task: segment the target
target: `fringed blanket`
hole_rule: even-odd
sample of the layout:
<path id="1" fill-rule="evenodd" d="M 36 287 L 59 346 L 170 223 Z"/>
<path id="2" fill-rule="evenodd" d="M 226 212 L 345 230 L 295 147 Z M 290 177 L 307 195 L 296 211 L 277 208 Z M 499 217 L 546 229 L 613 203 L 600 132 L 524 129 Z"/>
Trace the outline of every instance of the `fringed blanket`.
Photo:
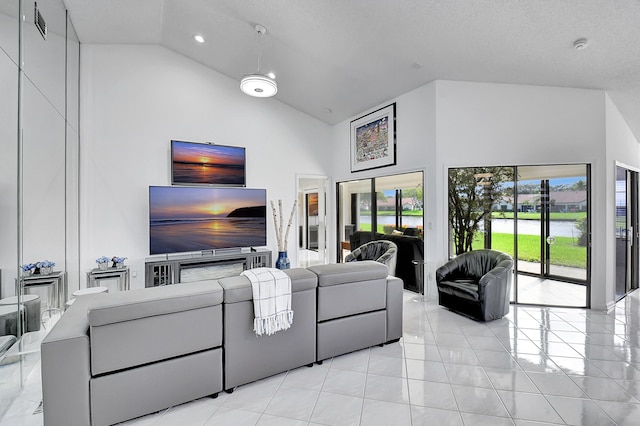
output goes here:
<path id="1" fill-rule="evenodd" d="M 293 312 L 291 309 L 291 281 L 288 275 L 280 270 L 272 268 L 255 268 L 241 272 L 245 276 L 251 281 L 253 293 L 254 309 L 254 330 L 258 336 L 265 335 L 271 335 L 279 331 L 288 329 L 291 327 L 293 319 Z"/>

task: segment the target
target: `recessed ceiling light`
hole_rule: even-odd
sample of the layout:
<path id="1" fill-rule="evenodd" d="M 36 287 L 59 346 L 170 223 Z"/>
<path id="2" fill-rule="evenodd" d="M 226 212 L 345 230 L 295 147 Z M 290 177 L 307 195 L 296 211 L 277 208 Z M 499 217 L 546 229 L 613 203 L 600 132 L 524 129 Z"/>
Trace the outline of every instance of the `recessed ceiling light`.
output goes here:
<path id="1" fill-rule="evenodd" d="M 333 112 L 331 108 L 324 108 L 322 111 L 325 113 L 331 113 Z"/>
<path id="2" fill-rule="evenodd" d="M 422 68 L 422 65 L 420 63 L 416 62 L 415 61 L 412 65 L 411 63 L 411 68 L 415 69 L 413 70 L 418 70 Z"/>
<path id="3" fill-rule="evenodd" d="M 588 45 L 588 41 L 586 38 L 582 38 L 577 40 L 576 40 L 573 45 L 575 50 L 581 50 L 585 49 Z"/>
<path id="4" fill-rule="evenodd" d="M 196 41 L 200 43 L 204 43 L 205 40 L 203 36 L 199 34 L 197 34 L 193 36 Z"/>

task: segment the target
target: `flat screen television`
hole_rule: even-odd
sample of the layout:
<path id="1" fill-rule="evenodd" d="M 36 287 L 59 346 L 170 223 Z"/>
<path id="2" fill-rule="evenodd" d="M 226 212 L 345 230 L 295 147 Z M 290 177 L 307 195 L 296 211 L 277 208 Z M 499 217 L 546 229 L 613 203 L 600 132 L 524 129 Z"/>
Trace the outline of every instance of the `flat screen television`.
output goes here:
<path id="1" fill-rule="evenodd" d="M 266 220 L 266 189 L 258 189 L 220 187 L 149 186 L 149 215 L 150 255 L 223 249 L 266 246 L 267 241 Z"/>
<path id="2" fill-rule="evenodd" d="M 205 185 L 228 186 L 246 186 L 245 170 L 246 156 L 244 147 L 241 147 L 171 140 L 171 167 L 172 185 Z"/>

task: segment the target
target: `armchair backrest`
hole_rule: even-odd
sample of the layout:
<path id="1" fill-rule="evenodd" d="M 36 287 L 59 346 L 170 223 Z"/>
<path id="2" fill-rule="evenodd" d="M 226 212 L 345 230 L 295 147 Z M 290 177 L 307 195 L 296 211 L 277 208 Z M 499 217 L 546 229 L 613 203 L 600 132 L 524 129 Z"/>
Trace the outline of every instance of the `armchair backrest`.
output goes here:
<path id="1" fill-rule="evenodd" d="M 510 270 L 513 266 L 513 260 L 511 256 L 505 253 L 496 250 L 486 249 L 481 249 L 461 254 L 450 260 L 437 271 L 436 278 L 438 280 L 442 279 L 446 275 L 447 279 L 466 278 L 471 278 L 477 281 L 487 273 L 497 267 L 503 267 Z"/>
<path id="2" fill-rule="evenodd" d="M 368 260 L 373 260 L 386 265 L 389 270 L 389 275 L 395 276 L 397 252 L 397 248 L 396 244 L 390 241 L 382 240 L 377 240 L 368 242 L 355 249 L 345 257 L 345 262 Z"/>

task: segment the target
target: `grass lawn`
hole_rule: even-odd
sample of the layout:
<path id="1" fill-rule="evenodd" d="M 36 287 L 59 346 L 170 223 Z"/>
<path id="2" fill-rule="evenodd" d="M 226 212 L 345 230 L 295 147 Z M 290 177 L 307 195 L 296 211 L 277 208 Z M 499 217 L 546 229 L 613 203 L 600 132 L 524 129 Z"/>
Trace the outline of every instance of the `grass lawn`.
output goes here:
<path id="1" fill-rule="evenodd" d="M 556 237 L 556 241 L 551 247 L 551 262 L 553 265 L 574 267 L 582 268 L 586 268 L 586 247 L 581 247 L 577 245 L 577 239 L 569 237 Z M 533 235 L 520 235 L 518 238 L 518 256 L 519 260 L 536 262 L 540 262 L 540 237 Z M 492 248 L 514 255 L 514 236 L 510 234 L 492 233 Z M 474 237 L 474 249 L 483 248 L 483 235 L 479 233 Z"/>
<path id="2" fill-rule="evenodd" d="M 402 212 L 402 216 L 423 216 L 423 210 L 403 210 Z M 395 216 L 395 211 L 378 211 L 377 214 L 379 216 Z M 361 211 L 358 213 L 362 216 L 371 216 L 371 211 L 369 210 L 367 211 Z"/>
<path id="3" fill-rule="evenodd" d="M 551 264 L 559 266 L 564 266 L 582 268 L 586 268 L 586 247 L 581 247 L 577 245 L 577 239 L 569 237 L 556 237 L 556 241 L 551 247 Z M 518 256 L 519 260 L 535 262 L 540 262 L 540 240 L 539 236 L 531 235 L 520 235 L 518 239 Z M 492 248 L 505 252 L 513 256 L 514 254 L 514 238 L 513 234 L 496 233 L 492 233 Z M 482 233 L 477 233 L 474 239 L 473 249 L 479 249 L 484 247 L 483 237 Z M 362 231 L 371 231 L 371 224 L 361 224 L 360 227 Z M 385 233 L 381 224 L 378 228 L 378 232 Z"/>
<path id="4" fill-rule="evenodd" d="M 586 217 L 586 212 L 569 212 L 565 213 L 561 212 L 550 212 L 550 219 L 554 220 L 565 221 L 575 221 Z M 541 218 L 540 213 L 528 212 L 530 213 L 518 213 L 518 219 L 531 220 L 540 220 Z M 492 218 L 499 219 L 514 219 L 514 212 L 492 212 Z"/>

